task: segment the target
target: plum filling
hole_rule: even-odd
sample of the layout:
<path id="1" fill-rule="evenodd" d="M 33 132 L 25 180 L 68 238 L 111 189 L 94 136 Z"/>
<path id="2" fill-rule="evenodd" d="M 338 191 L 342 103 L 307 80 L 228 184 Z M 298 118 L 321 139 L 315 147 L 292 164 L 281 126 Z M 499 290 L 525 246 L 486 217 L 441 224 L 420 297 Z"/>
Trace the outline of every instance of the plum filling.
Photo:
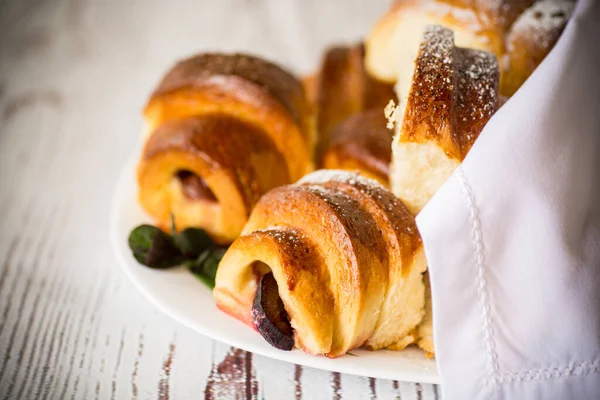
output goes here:
<path id="1" fill-rule="evenodd" d="M 203 200 L 216 202 L 217 200 L 213 193 L 203 179 L 197 175 L 187 170 L 180 170 L 175 174 L 181 183 L 183 192 L 186 197 L 192 200 Z"/>
<path id="2" fill-rule="evenodd" d="M 294 342 L 294 336 L 287 312 L 285 311 L 283 303 L 278 293 L 278 289 L 276 281 L 271 272 L 262 276 L 258 286 L 251 312 L 252 319 L 256 328 L 266 341 L 274 347 L 282 350 L 289 351 L 293 348 Z"/>

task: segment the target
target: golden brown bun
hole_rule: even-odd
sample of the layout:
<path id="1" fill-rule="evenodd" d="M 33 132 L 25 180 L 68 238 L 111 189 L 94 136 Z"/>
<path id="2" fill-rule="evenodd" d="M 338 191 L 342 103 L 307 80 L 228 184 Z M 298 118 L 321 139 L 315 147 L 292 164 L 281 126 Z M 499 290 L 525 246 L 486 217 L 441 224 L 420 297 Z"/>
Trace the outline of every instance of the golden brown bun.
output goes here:
<path id="1" fill-rule="evenodd" d="M 329 146 L 325 149 L 322 159 L 322 166 L 327 169 L 337 169 L 353 171 L 357 170 L 367 177 L 375 179 L 383 185 L 388 186 L 389 165 L 391 160 L 391 147 L 393 135 L 393 131 L 387 128 L 387 122 L 382 109 L 374 109 L 352 116 L 337 126 L 332 132 L 330 136 Z"/>
<path id="2" fill-rule="evenodd" d="M 167 73 L 151 97 L 145 109 L 144 114 L 151 130 L 167 120 L 217 113 L 229 114 L 241 120 L 260 127 L 270 135 L 279 150 L 285 157 L 292 180 L 298 179 L 313 168 L 311 160 L 314 136 L 311 110 L 300 81 L 280 67 L 256 57 L 238 54 L 210 54 L 201 54 L 180 62 Z"/>
<path id="3" fill-rule="evenodd" d="M 513 94 L 543 60 L 557 42 L 569 19 L 575 6 L 575 2 L 570 0 L 543 0 L 538 2 L 521 14 L 512 27 L 507 37 L 506 44 L 506 53 L 503 59 L 502 92 L 508 96 Z"/>
<path id="4" fill-rule="evenodd" d="M 202 54 L 180 62 L 167 74 L 151 97 L 145 110 L 149 134 L 138 168 L 139 198 L 141 204 L 160 226 L 167 227 L 173 213 L 178 230 L 191 226 L 203 228 L 220 243 L 229 243 L 238 237 L 253 207 L 262 194 L 274 187 L 293 182 L 312 169 L 311 151 L 313 131 L 312 113 L 301 83 L 291 75 L 275 65 L 254 57 L 238 55 Z"/>
<path id="5" fill-rule="evenodd" d="M 366 43 L 366 67 L 372 75 L 383 81 L 402 83 L 402 78 L 410 80 L 410 75 L 422 33 L 427 25 L 441 25 L 453 30 L 457 46 L 490 51 L 500 60 L 507 54 L 510 59 L 518 59 L 504 63 L 500 71 L 503 76 L 501 92 L 509 97 L 522 84 L 550 50 L 565 25 L 570 13 L 565 5 L 544 8 L 558 7 L 568 16 L 560 21 L 555 16 L 554 24 L 536 24 L 539 35 L 521 34 L 516 21 L 536 12 L 531 10 L 541 6 L 533 0 L 405 0 L 396 2 L 384 17 L 378 22 L 368 37 Z M 552 3 L 570 3 L 566 0 L 547 0 Z"/>
<path id="6" fill-rule="evenodd" d="M 399 93 L 398 97 L 405 100 L 398 109 L 396 128 L 397 132 L 393 144 L 393 159 L 391 169 L 391 185 L 395 194 L 399 196 L 414 214 L 418 213 L 464 158 L 485 125 L 499 106 L 498 84 L 499 74 L 496 59 L 490 52 L 455 47 L 452 33 L 449 29 L 438 26 L 433 26 L 426 29 L 415 64 L 411 85 L 408 94 Z"/>
<path id="7" fill-rule="evenodd" d="M 366 40 L 366 66 L 368 71 L 378 79 L 388 82 L 396 82 L 406 74 L 409 81 L 413 69 L 413 65 L 425 27 L 429 25 L 441 25 L 452 29 L 455 35 L 457 46 L 501 52 L 502 42 L 498 37 L 498 31 L 494 29 L 487 29 L 481 26 L 480 17 L 476 10 L 465 5 L 473 1 L 456 2 L 449 2 L 430 0 L 408 0 L 396 2 L 388 12 L 376 25 Z M 459 8 L 456 3 L 464 3 Z"/>
<path id="8" fill-rule="evenodd" d="M 371 77 L 366 71 L 364 65 L 364 46 L 360 44 L 353 46 L 339 46 L 328 49 L 324 56 L 319 70 L 313 77 L 305 80 L 305 86 L 312 92 L 317 116 L 316 121 L 318 136 L 318 159 L 328 146 L 331 133 L 339 124 L 355 114 L 372 109 L 382 110 L 389 101 L 395 98 L 393 86 L 379 81 Z"/>
<path id="9" fill-rule="evenodd" d="M 252 209 L 262 194 L 275 187 L 289 183 L 290 179 L 284 159 L 269 136 L 259 128 L 226 115 L 216 114 L 164 122 L 152 134 L 147 141 L 138 167 L 139 199 L 142 205 L 163 227 L 167 227 L 172 213 L 179 229 L 192 226 L 203 228 L 220 243 L 229 243 L 238 237 Z M 209 189 L 203 191 L 201 182 Z"/>
<path id="10" fill-rule="evenodd" d="M 405 336 L 413 331 L 424 315 L 424 287 L 422 280 L 425 264 L 421 243 L 413 218 L 399 200 L 377 182 L 346 171 L 321 170 L 307 176 L 296 184 L 274 189 L 261 198 L 244 229 L 243 235 L 232 244 L 219 265 L 214 293 L 219 308 L 252 326 L 250 311 L 260 276 L 271 270 L 278 284 L 279 293 L 295 331 L 296 345 L 309 353 L 337 357 L 354 348 L 364 345 L 373 349 L 390 346 L 405 341 Z"/>

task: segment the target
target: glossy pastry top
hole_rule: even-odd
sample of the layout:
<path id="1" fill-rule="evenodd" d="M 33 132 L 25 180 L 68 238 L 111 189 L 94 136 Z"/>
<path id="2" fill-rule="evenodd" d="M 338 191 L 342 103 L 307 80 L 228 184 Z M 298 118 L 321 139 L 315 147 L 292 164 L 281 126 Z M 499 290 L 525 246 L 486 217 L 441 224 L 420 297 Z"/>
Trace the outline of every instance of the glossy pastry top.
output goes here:
<path id="1" fill-rule="evenodd" d="M 271 96 L 283 106 L 293 120 L 301 129 L 304 134 L 309 135 L 306 117 L 310 112 L 302 84 L 298 79 L 279 66 L 254 56 L 238 54 L 203 53 L 179 62 L 166 74 L 152 95 L 151 100 L 173 91 L 187 87 L 209 87 L 214 86 L 227 89 L 242 97 L 253 95 L 245 89 L 248 82 L 254 85 L 262 92 Z"/>
<path id="2" fill-rule="evenodd" d="M 380 229 L 385 225 L 390 227 L 397 240 L 398 247 L 393 250 L 402 258 L 401 265 L 405 274 L 412 265 L 412 260 L 415 250 L 421 246 L 421 239 L 413 216 L 399 198 L 393 195 L 393 193 L 374 180 L 366 178 L 359 174 L 346 171 L 332 170 L 318 170 L 308 175 L 297 183 L 304 185 L 320 185 L 331 190 L 337 191 L 359 202 L 364 209 L 375 218 Z M 391 238 L 386 237 L 384 242 L 389 243 Z"/>
<path id="3" fill-rule="evenodd" d="M 425 32 L 415 64 L 415 69 L 402 123 L 400 141 L 422 143 L 428 141 L 437 141 L 447 154 L 459 160 L 464 158 L 485 125 L 497 109 L 499 104 L 498 94 L 499 74 L 496 58 L 489 52 L 454 47 L 453 32 L 440 26 L 430 26 Z"/>
<path id="4" fill-rule="evenodd" d="M 156 129 L 146 143 L 141 161 L 147 161 L 161 154 L 166 154 L 170 152 L 180 152 L 184 154 L 198 157 L 205 161 L 209 171 L 204 171 L 205 175 L 210 173 L 210 169 L 227 170 L 234 177 L 247 209 L 250 210 L 267 188 L 262 187 L 260 178 L 256 173 L 263 157 L 268 153 L 268 157 L 275 157 L 280 159 L 276 169 L 282 183 L 289 181 L 288 173 L 281 154 L 277 151 L 274 143 L 266 133 L 257 127 L 226 115 L 219 114 L 186 119 L 166 121 Z"/>

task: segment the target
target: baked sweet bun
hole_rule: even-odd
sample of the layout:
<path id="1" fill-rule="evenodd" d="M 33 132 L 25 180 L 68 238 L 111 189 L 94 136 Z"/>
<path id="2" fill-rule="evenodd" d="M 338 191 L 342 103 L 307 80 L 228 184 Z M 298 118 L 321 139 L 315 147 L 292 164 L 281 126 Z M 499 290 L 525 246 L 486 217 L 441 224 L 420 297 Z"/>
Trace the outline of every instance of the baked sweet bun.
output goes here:
<path id="1" fill-rule="evenodd" d="M 354 115 L 338 125 L 331 133 L 329 143 L 322 156 L 322 167 L 328 169 L 337 169 L 353 171 L 359 171 L 363 175 L 376 180 L 384 186 L 388 187 L 389 166 L 391 159 L 391 148 L 393 133 L 387 126 L 387 122 L 383 110 L 378 108 Z"/>
<path id="2" fill-rule="evenodd" d="M 166 121 L 157 127 L 146 142 L 138 168 L 139 198 L 142 205 L 155 219 L 162 228 L 169 228 L 172 214 L 179 230 L 189 227 L 202 227 L 219 243 L 228 244 L 238 237 L 252 209 L 262 194 L 273 188 L 291 182 L 285 159 L 267 133 L 258 127 L 224 114 L 216 114 Z"/>
<path id="3" fill-rule="evenodd" d="M 393 191 L 415 215 L 419 212 L 463 160 L 488 121 L 501 104 L 501 98 L 498 92 L 499 72 L 496 58 L 490 52 L 455 47 L 452 30 L 439 26 L 431 26 L 426 28 L 415 63 L 414 71 L 408 93 L 399 93 L 398 97 L 405 100 L 396 111 L 396 135 L 392 145 L 391 186 Z M 434 354 L 430 293 L 428 293 L 425 318 L 418 328 L 418 345 L 430 354 Z M 429 292 L 428 279 L 426 285 Z"/>
<path id="4" fill-rule="evenodd" d="M 502 59 L 502 71 L 501 88 L 503 93 L 509 96 L 513 94 L 543 60 L 557 42 L 565 27 L 575 7 L 575 2 L 571 0 L 542 0 L 537 2 L 520 15 L 512 27 L 506 38 L 506 52 Z"/>
<path id="5" fill-rule="evenodd" d="M 417 56 L 409 90 L 405 93 L 399 92 L 400 106 L 396 111 L 396 134 L 392 145 L 391 186 L 394 193 L 399 196 L 414 214 L 418 213 L 464 158 L 487 122 L 499 107 L 499 95 L 498 90 L 499 74 L 497 61 L 493 54 L 484 51 L 455 47 L 452 30 L 439 26 L 431 26 L 426 28 Z"/>
<path id="6" fill-rule="evenodd" d="M 285 157 L 291 177 L 294 181 L 313 169 L 312 152 L 315 136 L 312 120 L 313 116 L 301 82 L 292 75 L 280 67 L 257 57 L 239 54 L 224 54 L 204 53 L 179 62 L 164 77 L 152 95 L 144 111 L 144 115 L 151 132 L 164 121 L 208 114 L 226 114 L 258 127 L 267 132 L 279 150 Z"/>
<path id="7" fill-rule="evenodd" d="M 338 46 L 330 48 L 325 53 L 320 67 L 316 74 L 305 79 L 305 87 L 315 105 L 316 119 L 316 129 L 318 133 L 317 157 L 318 161 L 329 144 L 331 134 L 338 125 L 353 115 L 372 109 L 377 109 L 381 111 L 390 100 L 395 98 L 393 85 L 381 82 L 371 76 L 366 72 L 364 64 L 364 46 L 361 44 L 352 46 Z"/>
<path id="8" fill-rule="evenodd" d="M 413 331 L 424 315 L 424 287 L 422 279 L 426 267 L 422 245 L 412 216 L 399 199 L 375 181 L 347 171 L 320 170 L 305 177 L 296 184 L 274 189 L 262 197 L 255 208 L 241 236 L 229 248 L 218 267 L 214 297 L 219 308 L 258 330 L 271 343 L 276 342 L 277 330 L 263 330 L 264 316 L 257 318 L 257 287 L 269 273 L 273 274 L 286 313 L 293 332 L 295 346 L 309 353 L 337 357 L 356 347 L 364 346 L 373 349 L 393 346 L 401 348 L 414 340 Z"/>
<path id="9" fill-rule="evenodd" d="M 301 82 L 275 65 L 254 57 L 238 55 L 202 54 L 179 63 L 167 74 L 151 97 L 145 110 L 145 115 L 149 131 L 138 167 L 139 202 L 162 228 L 170 226 L 172 214 L 179 230 L 193 226 L 203 228 L 219 243 L 229 243 L 238 237 L 252 209 L 262 194 L 275 187 L 293 182 L 313 168 L 312 157 L 313 130 L 312 113 Z"/>
<path id="10" fill-rule="evenodd" d="M 509 61 L 502 66 L 501 75 L 508 74 L 505 87 L 504 82 L 500 91 L 509 97 L 524 82 L 549 51 L 567 22 L 573 2 L 562 0 L 547 0 L 554 5 L 541 6 L 533 0 L 401 0 L 395 2 L 391 9 L 376 25 L 366 40 L 366 68 L 373 76 L 383 81 L 409 85 L 412 66 L 417 53 L 422 32 L 427 25 L 440 25 L 451 29 L 454 33 L 457 46 L 490 51 L 500 60 L 507 54 L 515 61 Z M 533 22 L 527 15 L 539 15 L 539 8 L 556 10 L 558 7 L 566 17 L 552 17 L 552 22 L 534 22 L 536 34 L 522 34 L 525 30 L 521 26 L 528 23 L 515 24 L 521 18 Z M 548 21 L 547 16 L 541 19 Z"/>

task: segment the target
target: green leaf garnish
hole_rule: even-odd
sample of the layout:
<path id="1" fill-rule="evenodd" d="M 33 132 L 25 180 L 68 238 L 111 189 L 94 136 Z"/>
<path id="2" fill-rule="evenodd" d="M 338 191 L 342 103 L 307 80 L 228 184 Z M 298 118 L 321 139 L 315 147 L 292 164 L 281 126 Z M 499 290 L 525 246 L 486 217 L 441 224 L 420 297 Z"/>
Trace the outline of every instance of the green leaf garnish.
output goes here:
<path id="1" fill-rule="evenodd" d="M 213 247 L 204 251 L 197 259 L 186 261 L 185 265 L 195 276 L 211 288 L 214 288 L 217 269 L 220 262 L 227 249 L 225 248 L 217 248 Z"/>
<path id="2" fill-rule="evenodd" d="M 212 289 L 215 285 L 216 272 L 220 261 L 227 249 L 221 247 L 217 247 L 211 238 L 204 230 L 197 228 L 187 228 L 181 232 L 177 233 L 174 218 L 171 214 L 171 235 L 151 225 L 141 225 L 132 230 L 128 240 L 130 248 L 136 260 L 146 266 L 159 269 L 166 268 L 182 264 L 187 268 L 200 280 Z"/>
<path id="3" fill-rule="evenodd" d="M 170 235 L 151 225 L 140 225 L 131 232 L 128 239 L 129 246 L 134 256 L 138 262 L 149 267 L 159 269 L 171 267 L 180 264 L 184 258 L 182 253 L 175 245 Z"/>
<path id="4" fill-rule="evenodd" d="M 195 258 L 199 256 L 208 249 L 212 249 L 215 245 L 211 238 L 204 230 L 197 228 L 188 228 L 174 235 L 175 244 L 182 253 L 188 258 Z"/>

